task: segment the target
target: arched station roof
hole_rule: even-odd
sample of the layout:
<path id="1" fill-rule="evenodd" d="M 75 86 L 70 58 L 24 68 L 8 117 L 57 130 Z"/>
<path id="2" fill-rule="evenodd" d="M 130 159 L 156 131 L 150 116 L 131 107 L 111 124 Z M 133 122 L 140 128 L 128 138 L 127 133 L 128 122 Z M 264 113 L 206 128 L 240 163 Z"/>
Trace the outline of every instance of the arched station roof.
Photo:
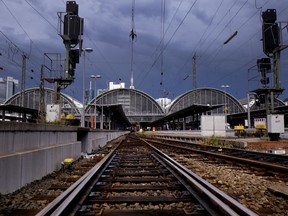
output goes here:
<path id="1" fill-rule="evenodd" d="M 265 103 L 261 103 L 260 106 L 257 106 L 255 102 L 255 99 L 254 102 L 250 109 L 250 111 L 263 110 L 267 109 L 266 108 L 266 107 Z M 272 103 L 274 103 L 274 107 L 278 107 L 285 106 L 285 103 L 281 100 L 277 98 L 274 98 L 274 102 Z"/>
<path id="2" fill-rule="evenodd" d="M 115 89 L 107 91 L 100 95 L 96 99 L 96 104 L 97 108 L 103 106 L 109 107 L 107 106 L 117 105 L 121 104 L 124 112 L 130 123 L 134 124 L 139 123 L 152 122 L 164 116 L 164 111 L 162 107 L 156 102 L 154 98 L 143 92 L 135 89 L 119 88 L 120 89 Z M 86 109 L 86 113 L 93 113 L 95 109 L 95 98 L 90 101 Z"/>
<path id="3" fill-rule="evenodd" d="M 81 103 L 69 96 L 63 93 L 60 93 L 60 103 L 62 108 L 62 112 L 66 112 L 70 114 L 79 115 L 81 112 L 82 107 L 83 107 Z M 29 88 L 31 89 L 26 89 L 24 92 L 24 107 L 32 109 L 40 110 L 40 102 L 41 104 L 40 95 L 40 88 Z M 55 96 L 55 92 L 53 89 L 45 88 L 44 90 L 44 94 L 45 110 L 47 104 L 53 104 L 54 102 L 53 103 Z M 22 105 L 22 101 L 21 92 L 18 92 L 10 98 L 3 103 L 6 105 L 11 105 L 20 106 Z"/>
<path id="4" fill-rule="evenodd" d="M 171 114 L 188 107 L 194 105 L 214 106 L 221 105 L 219 108 L 211 110 L 211 113 L 223 113 L 224 111 L 225 104 L 226 104 L 228 109 L 227 113 L 231 114 L 236 113 L 240 113 L 245 111 L 243 107 L 239 101 L 231 95 L 228 93 L 224 91 L 212 88 L 198 88 L 187 92 L 181 95 L 174 100 L 172 102 L 168 110 L 168 114 Z"/>

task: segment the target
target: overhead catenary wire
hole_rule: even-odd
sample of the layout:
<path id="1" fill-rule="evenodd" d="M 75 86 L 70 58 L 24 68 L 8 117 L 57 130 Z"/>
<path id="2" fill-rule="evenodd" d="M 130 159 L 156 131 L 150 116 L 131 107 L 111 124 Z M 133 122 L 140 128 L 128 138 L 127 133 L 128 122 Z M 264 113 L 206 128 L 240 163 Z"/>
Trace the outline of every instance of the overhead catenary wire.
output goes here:
<path id="1" fill-rule="evenodd" d="M 7 54 L 7 60 L 5 60 L 14 65 L 20 69 L 22 68 L 22 65 L 18 62 L 15 59 L 15 55 L 20 55 L 24 53 L 26 53 L 18 47 L 5 33 L 0 30 L 0 32 L 8 44 L 9 47 L 8 48 L 7 47 L 8 51 L 4 50 L 1 48 L 4 51 L 2 52 Z M 33 65 L 36 69 L 38 66 L 30 57 L 29 59 L 27 59 L 29 63 Z M 36 73 L 33 73 L 33 77 L 34 76 L 40 80 L 40 76 Z M 11 54 L 9 53 L 10 51 L 14 53 Z M 18 58 L 23 58 L 20 56 L 18 56 Z M 26 73 L 28 70 L 29 69 L 26 69 Z M 31 70 L 35 71 L 32 69 L 31 69 Z M 35 83 L 35 80 L 34 81 Z"/>
<path id="2" fill-rule="evenodd" d="M 211 54 L 210 59 L 211 57 L 210 61 L 212 58 L 212 62 L 213 62 L 219 58 L 221 57 L 226 58 L 228 57 L 226 53 L 220 51 L 219 53 L 218 50 L 219 52 L 219 47 L 216 47 L 220 44 L 218 42 L 217 45 L 214 47 L 212 48 L 215 49 L 211 51 L 213 51 L 213 54 Z M 203 40 L 206 39 L 208 35 L 210 35 L 209 30 L 213 29 L 211 28 L 215 26 L 214 25 L 210 25 L 213 26 L 206 29 L 208 29 L 207 33 L 209 34 L 205 34 L 204 35 L 203 39 L 202 37 L 202 42 L 205 42 L 203 43 L 200 43 L 204 46 L 205 46 L 208 44 Z M 249 23 L 249 22 L 247 17 L 251 15 L 248 14 L 246 17 L 242 17 L 241 21 L 245 21 L 244 20 L 244 18 L 247 23 Z M 242 29 L 240 30 L 244 30 L 242 31 L 246 30 L 246 28 L 244 29 L 245 25 L 244 22 L 242 22 L 242 24 L 240 28 Z M 113 63 L 112 65 L 109 57 L 109 62 L 107 61 L 108 64 L 107 64 L 109 67 L 114 65 Z M 166 74 L 166 70 L 164 71 L 165 75 L 165 84 L 166 82 L 167 80 L 168 82 Z M 158 64 L 159 62 L 158 60 L 157 65 L 155 65 L 156 67 L 153 68 L 155 69 L 157 67 L 159 67 L 160 64 Z M 260 6 L 260 1 L 262 6 L 262 2 L 260 0 L 258 4 L 257 2 L 257 6 Z M 167 29 L 167 25 L 165 25 L 165 31 L 166 29 L 165 33 L 166 32 L 168 28 Z M 212 12 L 215 12 L 216 7 L 214 7 Z M 240 44 L 235 44 L 240 47 L 242 45 Z M 97 53 L 97 59 L 99 59 L 100 54 L 99 56 Z M 93 36 L 93 40 L 95 38 L 94 34 L 91 36 Z M 166 39 L 168 38 L 166 34 L 165 38 L 166 36 L 165 40 L 168 40 Z M 189 55 L 189 60 L 191 59 L 191 55 Z M 202 53 L 201 52 L 198 54 L 202 56 Z M 205 67 L 207 66 L 202 64 L 201 66 L 203 67 L 204 65 Z M 107 75 L 110 74 L 112 74 L 108 72 L 108 74 L 106 71 Z M 31 0 L 27 0 L 30 1 L 32 2 L 30 3 L 34 2 Z M 245 1 L 241 1 L 242 4 Z M 168 67 L 168 73 L 170 72 Z M 178 65 L 175 65 L 176 68 Z M 178 4 L 180 1 L 177 2 L 177 3 Z M 174 5 L 175 7 L 176 9 L 176 5 Z M 221 13 L 221 14 L 225 14 L 223 13 L 225 12 Z M 91 35 L 91 31 L 88 32 L 88 33 L 90 32 Z M 96 40 L 94 40 L 92 41 L 95 43 L 94 41 Z M 118 71 L 114 71 L 112 72 L 116 72 Z M 225 34 L 220 35 L 222 36 Z M 180 63 L 179 65 L 182 66 Z M 92 62 L 94 60 L 93 58 Z M 8 2 L 7 3 L 9 6 Z M 193 39 L 195 40 L 194 37 Z M 185 59 L 184 57 L 183 60 Z M 169 87 L 170 89 L 170 84 Z M 209 23 L 208 21 L 207 23 Z M 241 33 L 240 31 L 239 33 Z M 33 36 L 32 38 L 34 38 Z M 151 63 L 150 61 L 149 63 Z M 125 64 L 127 64 L 126 62 Z M 149 64 L 148 66 L 150 66 Z M 158 68 L 156 69 L 158 70 Z M 146 69 L 145 71 L 147 71 Z M 219 2 L 220 4 L 220 1 Z M 232 4 L 232 1 L 231 2 Z M 188 7 L 187 8 L 188 10 Z M 215 22 L 216 24 L 216 21 Z M 219 28 L 220 30 L 220 27 Z M 97 44 L 97 41 L 96 42 Z M 247 56 L 246 57 L 247 59 Z M 166 64 L 166 61 L 165 62 Z M 170 79 L 169 80 L 170 82 Z"/>
<path id="3" fill-rule="evenodd" d="M 21 68 L 21 64 L 18 63 L 20 62 L 16 62 L 15 59 L 15 55 L 21 55 L 25 52 L 18 47 L 5 33 L 0 30 L 0 34 L 1 33 L 5 40 L 8 45 L 8 46 L 7 50 L 4 50 L 1 48 L 5 54 L 6 52 L 7 54 L 7 60 L 14 64 L 15 65 Z"/>
<path id="4" fill-rule="evenodd" d="M 7 9 L 10 14 L 14 19 L 16 22 L 20 27 L 29 39 L 30 41 L 30 49 L 27 55 L 28 59 L 30 57 L 32 50 L 32 44 L 34 43 L 33 41 L 27 32 L 21 24 L 16 17 L 12 12 L 7 5 L 4 0 L 1 0 L 1 1 L 4 5 L 6 9 Z M 41 50 L 35 45 L 36 48 L 39 53 L 42 54 Z"/>
<path id="5" fill-rule="evenodd" d="M 257 15 L 259 10 L 263 11 L 262 10 L 262 6 L 263 7 L 271 0 L 266 1 L 254 14 L 253 14 L 248 18 L 247 19 L 245 22 L 243 22 L 237 30 L 238 31 L 246 24 L 247 24 L 249 20 L 250 20 L 256 15 Z M 211 64 L 216 60 L 216 58 L 219 54 L 223 47 L 223 45 L 220 45 L 215 53 L 214 58 L 213 56 L 212 60 L 208 63 Z M 237 47 L 236 48 L 237 50 L 242 47 L 248 42 L 246 41 L 244 42 Z M 259 33 L 259 29 L 254 35 L 253 33 L 253 36 L 248 39 L 248 41 L 255 37 Z"/>
<path id="6" fill-rule="evenodd" d="M 206 40 L 214 35 L 213 33 L 218 29 L 219 29 L 219 25 L 222 23 L 229 13 L 229 12 L 236 4 L 238 0 L 235 0 L 228 10 L 227 11 L 221 18 L 211 31 L 210 30 L 208 36 L 204 39 L 203 44 L 206 43 Z M 202 56 L 206 55 L 205 54 L 209 49 L 214 42 L 215 44 L 215 42 L 219 36 L 216 38 L 212 38 L 209 43 L 208 41 L 206 47 L 202 52 Z M 223 29 L 220 33 L 220 34 L 223 33 Z M 203 48 L 203 45 L 202 46 Z"/>
<path id="7" fill-rule="evenodd" d="M 108 61 L 106 57 L 105 57 L 103 53 L 95 42 L 94 39 L 93 41 L 87 31 L 84 30 L 84 33 L 89 41 L 93 44 L 93 48 L 94 48 L 98 51 L 100 55 L 103 59 L 105 63 L 109 66 L 110 70 L 114 73 L 114 75 L 120 79 L 121 77 L 112 66 Z"/>
<path id="8" fill-rule="evenodd" d="M 158 50 L 160 50 L 161 53 L 161 47 L 163 38 L 165 38 L 166 35 L 172 24 L 175 19 L 178 12 L 184 0 L 180 0 L 182 1 L 178 4 L 177 8 L 174 13 L 173 16 L 170 21 L 165 31 L 164 36 L 162 39 L 162 36 L 158 45 L 155 49 L 151 56 L 153 57 L 157 55 Z M 162 5 L 162 2 L 161 3 Z"/>
<path id="9" fill-rule="evenodd" d="M 213 29 L 214 30 L 210 31 L 207 38 L 203 39 L 204 32 L 201 37 L 201 39 L 202 43 L 198 42 L 195 49 L 196 51 L 198 46 L 199 48 L 199 45 L 203 46 L 203 44 L 205 44 L 209 36 L 210 37 L 214 34 L 212 34 L 219 25 L 224 19 L 232 8 L 236 3 L 236 1 L 235 1 L 224 16 L 222 18 Z M 215 61 L 216 58 L 219 54 L 223 48 L 223 46 L 221 43 L 220 45 L 214 53 L 214 57 L 208 64 L 206 60 L 205 63 L 205 65 L 203 64 L 204 62 L 203 58 L 201 63 L 200 61 L 199 65 L 202 67 L 207 65 L 211 65 L 212 62 Z M 258 14 L 258 9 L 256 12 L 252 14 L 249 18 L 247 18 L 245 22 L 244 22 L 238 27 L 237 31 L 238 31 L 244 27 L 254 16 Z M 190 62 L 191 57 L 189 56 L 181 68 L 180 71 L 183 71 L 184 68 L 187 63 Z M 261 8 L 267 4 L 270 0 L 268 0 L 263 4 Z M 243 45 L 247 42 L 243 42 L 245 43 L 239 45 L 239 47 L 243 47 Z M 205 53 L 204 52 L 207 52 L 207 49 L 201 54 L 202 57 Z M 206 47 L 208 48 L 211 46 L 212 42 Z M 208 29 L 207 26 L 205 32 L 208 32 L 207 29 Z M 217 14 L 215 11 L 214 15 L 215 15 Z M 228 22 L 226 26 L 228 26 L 229 22 Z M 213 44 L 215 41 L 216 40 L 213 40 Z M 231 23 L 231 19 L 230 17 L 230 21 Z M 217 11 L 219 8 L 218 6 Z M 214 18 L 214 16 L 213 15 L 213 20 Z M 222 4 L 218 5 L 221 6 L 221 5 Z M 243 7 L 244 6 L 240 7 L 243 8 Z M 253 36 L 254 37 L 256 34 Z M 251 40 L 250 38 L 249 40 Z M 246 5 L 246 2 L 245 3 Z M 183 82 L 183 79 L 182 80 Z"/>
<path id="10" fill-rule="evenodd" d="M 162 51 L 164 47 L 164 41 L 165 43 L 164 39 L 165 23 L 165 0 L 162 0 L 161 3 L 161 53 L 160 70 L 160 85 L 163 85 L 163 66 L 164 62 L 163 51 Z"/>
<path id="11" fill-rule="evenodd" d="M 244 22 L 238 27 L 237 32 L 238 33 L 242 27 L 250 21 L 254 16 L 258 14 L 258 10 L 260 9 L 260 10 L 271 0 L 269 0 L 265 2 L 256 12 L 246 19 L 246 21 Z M 221 43 L 220 45 L 217 49 L 217 51 L 216 51 L 214 56 L 210 62 L 208 63 L 210 64 L 215 61 L 217 56 L 218 56 L 220 52 L 223 48 L 223 46 Z M 238 50 L 239 48 L 244 47 L 242 46 L 248 42 L 246 40 L 244 43 L 239 45 L 236 49 Z M 256 36 L 259 31 L 257 33 L 253 35 L 254 36 L 249 39 L 250 40 L 254 37 Z"/>
<path id="12" fill-rule="evenodd" d="M 261 10 L 262 10 L 262 6 L 263 7 L 271 0 L 267 0 L 260 8 L 258 8 L 258 10 L 249 17 L 247 18 L 245 22 L 244 22 L 237 28 L 236 33 L 237 31 L 236 35 L 240 30 L 241 28 L 242 30 L 242 27 L 248 23 L 254 16 L 258 14 L 259 9 Z M 216 52 L 213 53 L 215 53 L 213 58 L 212 59 L 209 63 L 210 65 L 214 60 L 215 62 L 216 58 L 219 54 L 223 47 L 223 44 L 220 44 L 219 47 L 218 47 Z M 244 6 L 247 2 L 247 0 L 246 1 L 245 3 L 244 3 L 233 17 L 232 19 L 234 19 L 236 16 Z M 248 42 L 246 40 L 243 44 L 239 45 L 237 49 L 241 47 L 246 43 Z M 203 61 L 199 63 L 201 64 L 200 65 L 204 62 Z M 257 35 L 255 33 L 253 37 Z M 229 24 L 228 22 L 226 26 Z M 229 21 L 232 22 L 232 20 Z M 251 40 L 251 39 L 252 38 L 248 39 Z M 235 32 L 234 33 L 235 35 Z"/>
<path id="13" fill-rule="evenodd" d="M 218 12 L 222 6 L 223 2 L 224 1 L 221 1 L 216 10 L 214 14 L 213 15 L 212 19 L 210 21 L 208 26 L 205 30 L 196 46 L 194 50 L 195 50 L 194 52 L 195 54 L 198 46 L 203 46 L 208 38 L 212 35 L 213 35 L 212 33 L 216 30 L 219 25 L 224 19 L 227 16 L 228 12 L 224 15 L 213 29 L 208 35 L 205 39 L 203 39 L 206 32 L 208 32 L 209 27 L 212 23 L 214 19 L 218 13 Z M 180 71 L 182 71 L 185 66 L 189 61 L 190 63 L 191 56 L 189 56 L 182 67 L 181 67 Z M 237 3 L 237 0 L 235 0 L 233 4 L 232 5 L 229 10 Z M 203 51 L 201 55 L 204 55 Z M 184 79 L 181 80 L 184 81 Z M 186 76 L 185 78 L 187 79 Z M 208 47 L 209 49 L 209 46 Z"/>
<path id="14" fill-rule="evenodd" d="M 195 5 L 198 0 L 195 0 L 190 7 L 181 21 L 167 42 L 164 46 L 160 53 L 158 54 L 149 68 L 147 72 L 145 72 L 145 76 L 144 78 L 149 74 L 159 59 L 161 55 L 166 49 L 169 45 L 171 41 L 174 37 L 179 29 L 182 25 L 190 12 Z M 142 82 L 141 81 L 140 86 L 143 82 L 143 79 Z"/>
<path id="15" fill-rule="evenodd" d="M 184 0 L 181 0 L 178 5 L 177 8 L 174 13 L 173 16 L 170 21 L 166 29 L 163 38 L 162 36 L 159 43 L 150 56 L 150 57 L 153 61 L 156 55 L 157 57 L 157 53 L 160 49 L 160 53 L 161 51 L 162 41 L 166 36 L 168 31 L 172 25 L 173 22 L 176 18 L 177 13 L 178 13 L 181 6 Z M 145 72 L 149 66 L 149 64 L 146 64 L 146 65 L 142 71 L 142 72 L 138 74 L 140 75 L 144 74 L 144 78 L 141 80 L 143 81 L 145 77 L 146 77 Z"/>
<path id="16" fill-rule="evenodd" d="M 47 19 L 41 14 L 43 13 L 41 13 L 27 0 L 24 1 L 39 15 L 43 20 L 44 20 L 53 28 L 56 30 L 57 33 L 57 27 L 56 27 Z"/>
<path id="17" fill-rule="evenodd" d="M 119 74 L 115 72 L 115 70 L 112 66 L 107 60 L 107 59 L 103 54 L 99 48 L 96 44 L 94 40 L 93 41 L 87 31 L 84 31 L 84 33 L 88 40 L 93 44 L 93 48 L 95 48 L 103 59 L 104 59 L 104 61 L 110 68 L 113 73 L 120 79 L 120 75 Z M 32 5 L 32 3 L 26 0 L 25 1 L 36 13 L 39 16 L 47 23 L 54 29 L 57 31 L 57 28 L 42 14 L 44 13 L 39 12 L 39 11 L 36 7 Z M 31 59 L 28 59 L 30 63 L 31 61 L 32 63 Z M 66 5 L 66 4 L 63 0 L 63 4 Z M 34 63 L 33 63 L 34 65 L 36 64 Z M 0 0 L 2 1 L 4 0 Z"/>
<path id="18" fill-rule="evenodd" d="M 232 18 L 230 18 L 230 19 L 227 23 L 217 35 L 211 43 L 209 43 L 205 51 L 204 52 L 204 53 L 207 52 L 208 49 L 212 47 L 212 46 L 215 42 L 220 36 L 224 31 L 231 23 L 232 21 L 239 13 L 248 2 L 248 0 L 246 0 L 241 6 Z M 234 3 L 231 8 L 228 10 L 227 15 L 233 6 L 234 6 Z M 203 63 L 203 59 L 201 63 L 200 61 L 200 64 Z M 223 44 L 220 44 L 220 46 L 223 46 Z M 237 1 L 233 2 L 235 3 Z M 219 48 L 220 47 L 216 48 L 219 49 Z"/>
<path id="19" fill-rule="evenodd" d="M 201 47 L 204 42 L 205 44 L 206 39 L 208 39 L 208 37 L 207 37 L 203 40 L 204 37 L 208 31 L 209 28 L 212 24 L 222 5 L 224 0 L 222 0 L 218 6 L 211 19 L 210 20 L 210 21 L 206 28 L 202 34 L 199 40 L 196 44 L 196 48 L 195 46 L 193 53 L 196 53 L 198 51 L 198 47 Z M 186 61 L 181 68 L 180 71 L 182 71 L 188 62 L 192 62 L 190 61 L 191 57 L 188 57 Z M 183 80 L 186 80 L 189 76 L 188 74 Z"/>
<path id="20" fill-rule="evenodd" d="M 7 5 L 5 3 L 3 0 L 1 0 L 4 5 L 13 18 L 15 19 L 17 23 L 21 28 L 30 40 L 30 46 L 29 44 L 30 49 L 29 54 L 17 46 L 4 32 L 0 30 L 0 32 L 5 39 L 8 44 L 7 53 L 7 60 L 11 63 L 18 67 L 20 70 L 22 67 L 22 66 L 19 62 L 15 61 L 15 60 L 14 56 L 17 54 L 25 55 L 27 60 L 36 67 L 37 67 L 35 62 L 30 58 L 28 57 L 31 55 L 32 49 L 32 45 L 33 41 L 23 27 L 19 22 Z M 38 76 L 35 74 L 33 74 L 34 77 L 34 75 Z M 28 70 L 26 67 L 26 71 Z M 40 79 L 39 75 L 38 78 Z M 42 52 L 39 50 L 38 50 L 38 51 Z M 12 51 L 12 55 L 11 53 Z M 19 57 L 20 59 L 20 56 Z M 34 81 L 35 83 L 35 80 Z"/>
<path id="21" fill-rule="evenodd" d="M 217 77 L 218 79 L 209 83 L 211 85 L 212 85 L 218 82 L 222 79 L 224 79 L 228 77 L 234 76 L 234 74 L 238 72 L 240 70 L 246 67 L 247 68 L 251 63 L 255 63 L 256 59 L 262 58 L 264 54 L 262 53 L 256 56 L 251 60 L 250 60 L 239 67 L 232 71 L 227 72 L 227 73 L 220 77 Z M 252 35 L 248 40 L 250 40 L 258 35 L 261 30 L 261 27 L 259 31 L 258 29 L 257 32 Z M 234 49 L 240 49 L 238 48 L 245 46 L 243 45 L 247 43 L 247 41 L 245 41 L 237 47 Z M 287 7 L 282 9 L 278 14 L 279 15 L 283 13 L 284 11 L 288 9 L 288 5 Z M 263 4 L 258 10 L 262 10 L 262 8 L 271 0 L 269 0 Z M 239 26 L 242 28 L 243 26 L 244 25 Z M 258 13 L 257 11 L 256 15 Z M 247 23 L 246 21 L 245 23 Z"/>
<path id="22" fill-rule="evenodd" d="M 108 61 L 106 57 L 105 57 L 103 53 L 96 44 L 95 41 L 96 40 L 92 40 L 90 35 L 87 30 L 84 29 L 84 34 L 87 38 L 93 45 L 93 49 L 94 47 L 103 59 L 104 61 L 113 73 L 118 77 L 120 77 L 120 76 Z M 57 27 L 56 27 L 41 13 L 37 9 L 37 8 L 32 5 L 28 0 L 25 0 L 26 3 L 44 20 L 54 29 L 57 31 Z M 63 0 L 62 1 L 64 6 L 67 3 Z M 87 60 L 90 60 L 88 57 Z M 87 19 L 86 17 L 85 19 Z M 94 63 L 93 65 L 95 65 Z"/>
<path id="23" fill-rule="evenodd" d="M 33 46 L 32 48 L 33 43 L 37 51 L 41 54 L 42 54 L 42 52 L 38 46 L 36 45 L 27 32 L 16 17 L 12 12 L 5 2 L 4 0 L 1 0 L 7 10 L 13 18 L 23 31 L 29 39 L 30 41 L 29 48 L 29 52 L 26 52 L 21 49 L 13 42 L 9 38 L 4 32 L 0 31 L 7 41 L 14 46 L 15 50 L 19 51 L 23 54 L 21 55 L 25 55 L 27 60 L 33 65 L 37 68 L 37 66 L 35 62 L 30 58 L 32 52 Z M 18 67 L 21 69 L 22 67 L 22 65 L 17 62 L 12 58 L 11 61 L 13 63 Z M 40 76 L 35 73 L 33 73 L 33 77 L 35 84 L 36 82 L 34 76 L 40 80 Z M 31 7 L 36 11 L 36 9 L 32 7 L 32 5 L 28 2 L 25 0 L 30 6 Z M 25 67 L 26 72 L 28 71 L 27 67 Z M 9 57 L 8 55 L 8 60 L 10 61 Z M 38 11 L 38 15 L 40 15 L 39 13 Z"/>

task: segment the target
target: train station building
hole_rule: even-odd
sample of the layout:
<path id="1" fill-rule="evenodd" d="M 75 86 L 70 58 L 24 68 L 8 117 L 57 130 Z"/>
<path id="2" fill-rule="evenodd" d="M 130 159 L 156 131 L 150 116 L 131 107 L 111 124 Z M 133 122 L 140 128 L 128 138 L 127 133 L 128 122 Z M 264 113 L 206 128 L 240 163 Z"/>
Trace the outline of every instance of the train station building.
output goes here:
<path id="1" fill-rule="evenodd" d="M 135 89 L 125 88 L 119 88 L 106 91 L 91 100 L 85 107 L 85 125 L 92 127 L 91 118 L 93 123 L 96 115 L 96 128 L 103 129 L 126 129 L 132 126 L 145 129 L 154 127 L 163 130 L 179 130 L 200 129 L 200 123 L 201 115 L 226 115 L 227 119 L 227 123 L 231 128 L 237 125 L 243 125 L 247 124 L 247 109 L 248 99 L 240 101 L 227 92 L 213 88 L 198 88 L 187 92 L 177 97 L 166 107 L 161 106 L 155 99 L 144 92 Z M 55 97 L 55 90 L 46 88 L 42 91 L 38 88 L 26 89 L 24 93 L 19 92 L 8 99 L 5 103 L 6 108 L 1 109 L 3 115 L 3 110 L 10 111 L 8 106 L 22 106 L 39 111 L 44 109 L 49 104 L 53 104 Z M 61 92 L 59 101 L 62 115 L 72 114 L 77 119 L 81 119 L 81 113 L 83 108 L 83 104 L 75 99 Z M 266 117 L 265 104 L 258 106 L 252 98 L 249 102 L 249 110 L 251 117 L 251 125 L 253 128 L 253 118 L 262 118 Z M 286 114 L 288 110 L 286 105 L 281 101 L 276 99 L 274 102 L 275 109 L 277 113 Z"/>

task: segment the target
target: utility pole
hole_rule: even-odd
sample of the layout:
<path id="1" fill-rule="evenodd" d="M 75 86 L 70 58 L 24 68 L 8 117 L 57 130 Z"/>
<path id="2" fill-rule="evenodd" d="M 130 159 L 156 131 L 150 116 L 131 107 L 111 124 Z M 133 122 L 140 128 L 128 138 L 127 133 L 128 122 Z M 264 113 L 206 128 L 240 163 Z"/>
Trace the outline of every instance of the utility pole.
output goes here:
<path id="1" fill-rule="evenodd" d="M 192 71 L 192 89 L 195 90 L 197 87 L 197 71 L 196 69 L 197 57 L 195 52 L 192 58 L 192 66 L 193 64 Z M 196 91 L 194 91 L 193 95 L 193 104 L 197 103 L 196 102 Z"/>
<path id="2" fill-rule="evenodd" d="M 3 70 L 3 67 L 0 66 L 0 70 Z M 0 53 L 0 56 L 2 56 L 2 53 Z"/>
<path id="3" fill-rule="evenodd" d="M 196 79 L 197 75 L 196 67 L 197 65 L 196 66 L 197 61 L 197 57 L 195 52 L 192 58 L 193 66 L 193 71 L 192 73 L 193 75 L 192 88 L 195 89 L 197 88 L 197 77 Z"/>
<path id="4" fill-rule="evenodd" d="M 135 4 L 135 0 L 132 0 L 132 15 L 131 30 L 129 36 L 131 39 L 131 81 L 130 88 L 133 89 L 134 89 L 134 39 L 137 38 L 137 35 L 135 31 L 134 30 L 134 18 Z"/>
<path id="5" fill-rule="evenodd" d="M 263 58 L 257 60 L 258 71 L 261 72 L 261 80 L 262 88 L 253 91 L 260 102 L 259 105 L 265 103 L 266 114 L 267 118 L 267 127 L 266 136 L 268 135 L 271 140 L 278 140 L 280 133 L 284 132 L 284 117 L 282 116 L 279 117 L 274 108 L 274 100 L 285 90 L 281 88 L 280 77 L 280 54 L 283 49 L 287 48 L 287 45 L 282 45 L 283 41 L 281 36 L 282 32 L 281 23 L 279 28 L 279 23 L 275 21 L 277 21 L 277 15 L 275 9 L 268 9 L 262 13 L 262 23 L 263 51 L 267 56 L 269 58 Z M 279 125 L 282 120 L 278 120 L 278 126 L 276 128 L 275 124 L 274 117 L 279 119 L 283 117 L 283 129 Z M 269 84 L 269 80 L 268 73 L 272 72 L 273 84 Z M 273 63 L 271 66 L 271 59 L 272 58 Z"/>
<path id="6" fill-rule="evenodd" d="M 45 121 L 46 114 L 45 113 L 45 99 L 44 82 L 44 66 L 45 65 L 41 64 L 40 86 L 40 105 L 39 109 L 40 107 L 39 113 L 40 117 L 40 121 L 43 122 Z"/>
<path id="7" fill-rule="evenodd" d="M 23 53 L 22 56 L 22 69 L 21 84 L 21 106 L 24 107 L 25 107 L 26 103 L 25 105 L 25 91 L 26 75 L 26 61 L 27 57 L 25 53 Z"/>

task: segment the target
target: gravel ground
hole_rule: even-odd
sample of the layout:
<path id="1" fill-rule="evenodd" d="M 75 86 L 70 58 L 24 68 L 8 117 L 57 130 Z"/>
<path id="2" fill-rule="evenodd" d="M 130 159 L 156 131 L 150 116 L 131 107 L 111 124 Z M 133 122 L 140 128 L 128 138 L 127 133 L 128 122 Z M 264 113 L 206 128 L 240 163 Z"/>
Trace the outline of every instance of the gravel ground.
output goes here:
<path id="1" fill-rule="evenodd" d="M 268 189 L 272 186 L 280 186 L 288 188 L 288 179 L 283 179 L 283 177 L 277 177 L 272 174 L 268 175 L 264 172 L 259 170 L 254 171 L 245 166 L 230 163 L 224 164 L 220 161 L 202 160 L 204 159 L 197 156 L 195 158 L 191 157 L 182 157 L 178 154 L 173 157 L 198 175 L 205 179 L 212 184 L 232 197 L 245 206 L 260 215 L 271 215 L 284 216 L 288 215 L 288 199 L 284 197 L 278 196 L 273 193 Z"/>
<path id="2" fill-rule="evenodd" d="M 52 185 L 58 183 L 61 178 L 67 175 L 66 173 L 59 172 L 55 172 L 45 177 L 40 180 L 35 181 L 18 190 L 14 192 L 9 194 L 3 195 L 0 194 L 0 215 L 10 215 L 14 208 L 15 209 L 41 209 L 45 207 L 49 202 L 50 201 L 45 200 L 41 200 L 39 201 L 33 200 L 33 197 L 41 195 L 51 195 L 52 191 L 48 192 L 48 188 Z M 62 191 L 57 190 L 59 191 L 54 191 L 55 195 L 59 195 Z"/>
<path id="3" fill-rule="evenodd" d="M 104 157 L 101 155 L 91 159 L 82 159 L 73 163 L 72 165 L 64 170 L 60 170 L 53 173 L 44 177 L 40 180 L 37 180 L 31 183 L 12 193 L 3 195 L 4 194 L 0 194 L 0 216 L 13 215 L 14 209 L 23 209 L 28 210 L 35 209 L 39 211 L 45 207 L 50 201 L 44 199 L 40 200 L 34 197 L 44 197 L 51 196 L 52 198 L 60 195 L 64 191 L 59 189 L 53 190 L 49 189 L 51 186 L 56 185 L 60 186 L 60 185 L 69 187 L 75 181 L 79 179 L 80 175 L 76 175 L 73 173 L 78 173 L 80 169 L 84 167 L 84 169 L 90 166 L 94 165 Z M 94 163 L 90 163 L 93 159 Z"/>
<path id="4" fill-rule="evenodd" d="M 260 215 L 266 215 L 281 216 L 288 215 L 288 198 L 277 196 L 269 190 L 270 187 L 276 185 L 288 187 L 288 179 L 285 179 L 271 175 L 267 175 L 260 171 L 255 172 L 244 166 L 240 166 L 230 163 L 223 164 L 221 161 L 213 161 L 197 156 L 184 156 L 173 154 L 173 155 L 177 160 L 185 165 L 194 172 L 237 200 L 241 203 Z M 42 209 L 48 204 L 48 200 L 34 200 L 33 197 L 41 195 L 51 195 L 58 196 L 63 190 L 47 190 L 53 185 L 58 185 L 62 184 L 68 186 L 73 183 L 68 180 L 68 176 L 73 175 L 73 166 L 71 169 L 55 172 L 47 176 L 40 180 L 34 182 L 13 193 L 5 195 L 0 195 L 0 215 L 11 215 L 12 209 Z M 111 206 L 112 209 L 116 208 L 133 209 L 149 208 L 139 204 L 129 205 L 125 204 L 117 206 Z M 169 206 L 161 205 L 150 206 L 150 209 L 174 208 L 173 203 Z M 85 163 L 84 159 L 77 162 L 73 165 L 75 169 L 79 169 Z M 183 203 L 175 208 L 189 208 L 189 203 Z M 156 195 L 152 190 L 150 193 Z M 97 206 L 92 206 L 96 208 Z"/>

